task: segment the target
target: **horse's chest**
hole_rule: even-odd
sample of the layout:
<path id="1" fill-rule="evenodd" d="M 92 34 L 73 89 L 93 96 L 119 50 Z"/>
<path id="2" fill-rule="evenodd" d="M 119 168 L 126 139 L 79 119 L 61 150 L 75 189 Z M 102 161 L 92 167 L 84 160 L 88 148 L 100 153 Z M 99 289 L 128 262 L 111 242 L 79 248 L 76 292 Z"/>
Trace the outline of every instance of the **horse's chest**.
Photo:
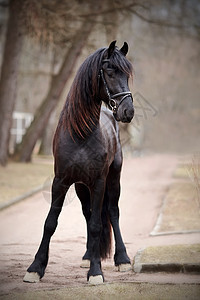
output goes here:
<path id="1" fill-rule="evenodd" d="M 105 156 L 104 154 L 96 153 L 92 153 L 88 154 L 79 152 L 77 154 L 73 155 L 69 163 L 69 167 L 72 178 L 73 176 L 73 181 L 78 182 L 78 181 L 85 182 L 90 182 L 96 178 L 100 177 L 104 170 L 106 164 L 105 160 Z"/>

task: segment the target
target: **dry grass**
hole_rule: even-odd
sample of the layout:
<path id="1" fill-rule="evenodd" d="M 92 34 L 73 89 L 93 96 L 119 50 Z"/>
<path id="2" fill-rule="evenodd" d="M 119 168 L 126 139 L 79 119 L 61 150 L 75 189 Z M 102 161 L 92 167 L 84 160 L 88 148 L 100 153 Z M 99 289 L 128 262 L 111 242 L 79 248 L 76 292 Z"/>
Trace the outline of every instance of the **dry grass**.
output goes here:
<path id="1" fill-rule="evenodd" d="M 186 263 L 191 264 L 200 262 L 200 244 L 194 244 L 192 245 L 176 245 L 164 246 L 148 247 L 142 252 L 141 261 L 141 262 L 146 263 L 174 263 L 177 261 L 180 263 Z"/>
<path id="2" fill-rule="evenodd" d="M 162 211 L 162 215 L 161 222 L 157 228 L 157 232 L 166 232 L 187 231 L 200 230 L 200 212 L 198 209 L 196 198 L 196 191 L 194 185 L 189 181 L 184 181 L 173 183 L 170 187 L 165 199 L 165 204 Z"/>
<path id="3" fill-rule="evenodd" d="M 6 202 L 20 196 L 38 187 L 43 185 L 46 181 L 53 173 L 53 164 L 52 159 L 46 158 L 35 158 L 32 163 L 20 163 L 10 162 L 6 168 L 0 166 L 0 203 Z"/>
<path id="4" fill-rule="evenodd" d="M 199 299 L 200 287 L 194 284 L 172 284 L 138 283 L 121 283 L 117 282 L 119 283 L 105 284 L 97 286 L 91 286 L 87 285 L 79 287 L 69 288 L 67 287 L 63 289 L 47 290 L 29 291 L 25 293 L 17 293 L 6 295 L 1 299 L 7 300 L 22 299 L 20 300 L 51 299 L 57 300 L 66 299 L 72 299 L 76 300 L 83 299 L 100 300 L 109 299 L 113 300 L 122 299 L 150 300 L 159 299 L 165 300 L 174 299 Z"/>
<path id="5" fill-rule="evenodd" d="M 188 172 L 189 176 L 195 187 L 197 195 L 197 197 L 196 197 L 199 210 L 200 210 L 200 153 L 198 153 L 193 156 L 191 164 L 188 167 Z"/>

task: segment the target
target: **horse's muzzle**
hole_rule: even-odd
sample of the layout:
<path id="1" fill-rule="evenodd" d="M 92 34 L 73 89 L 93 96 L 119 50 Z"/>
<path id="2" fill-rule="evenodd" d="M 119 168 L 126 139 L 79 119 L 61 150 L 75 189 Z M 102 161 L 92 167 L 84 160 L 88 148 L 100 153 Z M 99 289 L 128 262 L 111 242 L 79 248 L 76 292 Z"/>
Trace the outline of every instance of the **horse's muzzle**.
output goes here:
<path id="1" fill-rule="evenodd" d="M 134 116 L 134 107 L 130 107 L 132 108 L 124 108 L 124 110 L 119 112 L 119 110 L 117 113 L 113 113 L 114 117 L 115 117 L 116 121 L 120 121 L 124 123 L 130 123 Z"/>
<path id="2" fill-rule="evenodd" d="M 125 109 L 124 112 L 124 120 L 121 121 L 125 123 L 130 123 L 134 116 L 134 108 L 130 109 Z"/>

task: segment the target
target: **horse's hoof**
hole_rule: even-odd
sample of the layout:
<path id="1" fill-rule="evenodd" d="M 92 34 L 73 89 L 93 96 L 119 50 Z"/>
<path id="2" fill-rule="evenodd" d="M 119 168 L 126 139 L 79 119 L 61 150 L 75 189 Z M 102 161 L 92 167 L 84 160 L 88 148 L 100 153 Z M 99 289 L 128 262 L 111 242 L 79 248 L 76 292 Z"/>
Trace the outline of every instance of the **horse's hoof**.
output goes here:
<path id="1" fill-rule="evenodd" d="M 36 272 L 26 272 L 26 273 L 23 279 L 24 282 L 35 283 L 39 282 L 40 281 L 40 277 L 38 273 Z"/>
<path id="2" fill-rule="evenodd" d="M 90 260 L 86 259 L 85 259 L 81 261 L 83 262 L 80 264 L 81 269 L 82 268 L 89 268 L 90 266 Z"/>
<path id="3" fill-rule="evenodd" d="M 131 264 L 127 263 L 129 264 L 120 264 L 118 267 L 118 271 L 121 272 L 126 272 L 132 270 L 132 268 Z"/>
<path id="4" fill-rule="evenodd" d="M 98 275 L 96 276 L 90 276 L 89 279 L 89 283 L 93 285 L 96 285 L 103 284 L 104 280 L 103 282 L 103 276 L 102 275 Z"/>

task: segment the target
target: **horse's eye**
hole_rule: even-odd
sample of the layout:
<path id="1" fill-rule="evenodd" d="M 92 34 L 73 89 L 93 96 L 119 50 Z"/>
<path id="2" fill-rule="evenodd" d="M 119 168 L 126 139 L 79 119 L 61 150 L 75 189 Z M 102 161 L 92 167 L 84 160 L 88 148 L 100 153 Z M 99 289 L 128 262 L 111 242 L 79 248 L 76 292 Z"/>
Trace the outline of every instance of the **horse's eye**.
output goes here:
<path id="1" fill-rule="evenodd" d="M 113 76 L 115 72 L 115 70 L 111 68 L 108 68 L 107 67 L 106 72 L 108 75 L 109 76 Z"/>

